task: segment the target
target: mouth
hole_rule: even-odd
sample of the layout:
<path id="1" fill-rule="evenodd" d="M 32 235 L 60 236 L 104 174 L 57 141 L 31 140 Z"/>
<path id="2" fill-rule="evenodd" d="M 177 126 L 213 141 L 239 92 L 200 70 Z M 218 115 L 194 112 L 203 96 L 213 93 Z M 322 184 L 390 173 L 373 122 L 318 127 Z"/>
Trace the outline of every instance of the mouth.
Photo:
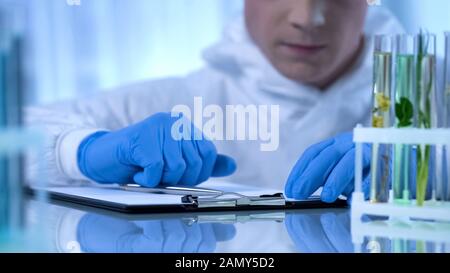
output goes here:
<path id="1" fill-rule="evenodd" d="M 314 55 L 324 50 L 327 46 L 323 44 L 303 44 L 297 43 L 283 42 L 280 44 L 282 48 L 290 54 L 296 55 L 299 56 L 309 56 Z"/>

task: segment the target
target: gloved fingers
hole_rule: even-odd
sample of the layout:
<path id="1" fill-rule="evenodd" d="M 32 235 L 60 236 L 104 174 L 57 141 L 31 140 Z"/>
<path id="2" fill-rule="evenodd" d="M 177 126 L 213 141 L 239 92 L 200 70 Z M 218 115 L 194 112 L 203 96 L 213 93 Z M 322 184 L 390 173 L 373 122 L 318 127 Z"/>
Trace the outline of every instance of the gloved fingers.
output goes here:
<path id="1" fill-rule="evenodd" d="M 343 195 L 348 199 L 346 200 L 348 205 L 351 206 L 353 191 L 354 193 L 354 178 L 353 181 L 347 185 L 346 189 L 343 191 Z"/>
<path id="2" fill-rule="evenodd" d="M 157 161 L 153 163 L 152 163 L 146 167 L 140 172 L 136 173 L 134 176 L 134 181 L 138 184 L 144 187 L 148 187 L 151 188 L 155 187 L 160 184 L 162 177 L 164 166 L 164 164 L 162 160 L 161 161 Z"/>
<path id="3" fill-rule="evenodd" d="M 183 158 L 186 164 L 186 168 L 184 173 L 180 180 L 180 184 L 191 186 L 193 186 L 199 183 L 198 179 L 201 171 L 203 163 L 201 158 L 193 141 L 182 141 L 182 150 Z"/>
<path id="4" fill-rule="evenodd" d="M 138 233 L 128 233 L 130 234 L 125 234 L 119 238 L 119 240 L 112 242 L 118 247 L 116 253 L 161 253 L 162 246 L 147 238 Z M 109 251 L 104 252 L 111 252 L 111 250 L 107 250 Z"/>
<path id="5" fill-rule="evenodd" d="M 203 140 L 199 140 L 195 142 L 196 144 L 197 150 L 199 154 L 202 159 L 202 168 L 199 175 L 198 180 L 199 183 L 203 182 L 209 179 L 212 175 L 215 164 L 217 157 L 217 151 L 215 146 L 211 141 L 204 139 Z"/>
<path id="6" fill-rule="evenodd" d="M 159 220 L 151 220 L 147 221 L 138 221 L 134 222 L 136 226 L 140 228 L 143 236 L 158 242 L 162 244 L 164 240 L 164 232 L 162 222 Z"/>
<path id="7" fill-rule="evenodd" d="M 150 221 L 141 221 L 135 222 L 135 225 L 141 229 L 140 233 L 136 234 L 131 238 L 127 241 L 131 242 L 131 246 L 132 252 L 139 253 L 160 253 L 163 251 L 164 237 L 163 227 L 161 221 L 157 220 L 152 220 Z"/>
<path id="8" fill-rule="evenodd" d="M 326 235 L 320 222 L 320 215 L 288 214 L 286 220 L 286 228 L 295 245 L 296 245 L 300 252 L 311 253 L 331 253 L 336 251 L 327 239 Z"/>
<path id="9" fill-rule="evenodd" d="M 198 253 L 211 253 L 215 251 L 217 242 L 216 239 L 213 229 L 211 224 L 200 224 L 201 233 L 202 235 L 202 239 L 199 245 L 198 249 Z"/>
<path id="10" fill-rule="evenodd" d="M 183 243 L 181 251 L 183 253 L 194 253 L 198 252 L 199 245 L 201 244 L 202 238 L 202 232 L 199 226 L 199 224 L 195 224 L 191 226 L 189 226 L 183 223 L 181 223 L 184 230 L 186 234 L 186 238 L 184 242 Z"/>
<path id="11" fill-rule="evenodd" d="M 182 141 L 177 141 L 173 139 L 171 135 L 166 134 L 164 139 L 163 148 L 164 168 L 161 183 L 168 185 L 175 185 L 179 183 L 186 169 L 186 163 L 183 158 L 182 147 Z"/>
<path id="12" fill-rule="evenodd" d="M 212 173 L 213 178 L 214 177 L 222 177 L 230 175 L 236 171 L 237 166 L 235 160 L 229 156 L 218 154 L 216 159 Z"/>
<path id="13" fill-rule="evenodd" d="M 352 201 L 353 195 L 352 194 L 348 196 L 347 199 L 347 205 L 350 206 L 352 205 Z"/>
<path id="14" fill-rule="evenodd" d="M 354 176 L 355 150 L 351 148 L 350 152 L 349 150 L 336 165 L 328 177 L 322 191 L 321 197 L 322 201 L 330 203 L 334 202 L 344 191 L 349 185 L 349 184 L 353 184 Z"/>
<path id="15" fill-rule="evenodd" d="M 369 173 L 364 179 L 362 185 L 362 189 L 364 193 L 364 197 L 366 201 L 367 200 L 370 198 L 370 188 L 371 180 L 371 176 Z"/>
<path id="16" fill-rule="evenodd" d="M 293 198 L 292 189 L 293 185 L 294 185 L 297 178 L 301 176 L 311 161 L 324 149 L 329 146 L 333 143 L 333 139 L 329 139 L 312 146 L 305 151 L 301 157 L 296 163 L 289 176 L 285 186 L 285 192 L 288 198 Z"/>
<path id="17" fill-rule="evenodd" d="M 291 239 L 294 243 L 297 249 L 297 251 L 304 253 L 310 253 L 311 251 L 308 241 L 308 235 L 303 231 L 301 226 L 296 222 L 301 221 L 301 219 L 294 219 L 300 217 L 301 217 L 301 215 L 295 216 L 291 214 L 288 214 L 285 221 L 286 229 Z"/>
<path id="18" fill-rule="evenodd" d="M 348 198 L 351 196 L 354 190 L 354 179 L 352 179 L 352 180 L 343 191 L 342 194 L 343 195 Z"/>
<path id="19" fill-rule="evenodd" d="M 219 241 L 228 241 L 235 237 L 236 235 L 236 228 L 234 225 L 230 224 L 213 223 L 212 226 L 215 236 L 216 240 Z"/>
<path id="20" fill-rule="evenodd" d="M 355 164 L 355 149 L 353 148 L 348 151 L 335 167 L 329 176 L 325 184 L 321 197 L 323 202 L 334 202 L 341 194 L 347 197 L 347 201 L 350 205 L 351 201 L 351 196 L 354 190 Z M 367 178 L 367 174 L 370 170 L 370 161 L 371 147 L 367 145 L 363 145 L 363 176 Z"/>
<path id="21" fill-rule="evenodd" d="M 347 133 L 338 136 L 332 140 L 331 145 L 328 141 L 323 142 L 320 148 L 323 148 L 307 165 L 303 172 L 298 176 L 291 176 L 290 181 L 291 185 L 289 195 L 291 198 L 302 199 L 306 199 L 314 192 L 324 184 L 327 177 L 336 164 L 345 153 L 348 150 L 353 146 L 352 138 L 352 134 Z"/>
<path id="22" fill-rule="evenodd" d="M 101 253 L 114 251 L 122 252 L 125 251 L 116 244 L 125 234 L 135 234 L 140 229 L 134 225 L 134 224 L 124 220 L 120 220 L 112 217 L 89 213 L 82 216 L 78 224 L 76 235 L 81 251 L 89 253 Z"/>
<path id="23" fill-rule="evenodd" d="M 292 197 L 298 199 L 305 199 L 307 198 L 325 183 L 327 178 L 336 165 L 345 154 L 349 150 L 352 148 L 353 143 L 345 141 L 335 140 L 334 143 L 326 148 L 315 157 L 310 163 L 302 175 L 295 180 L 292 189 Z"/>
<path id="24" fill-rule="evenodd" d="M 184 243 L 187 238 L 187 235 L 183 227 L 183 223 L 181 221 L 173 219 L 175 220 L 169 220 L 161 222 L 163 223 L 164 236 L 163 253 L 177 253 L 181 252 Z"/>
<path id="25" fill-rule="evenodd" d="M 141 167 L 141 171 L 134 173 L 133 178 L 134 182 L 142 186 L 147 187 L 155 187 L 160 183 L 164 166 L 164 162 L 161 151 L 162 149 L 162 144 L 159 143 L 159 137 L 156 138 L 157 132 L 151 132 L 154 134 L 151 138 L 155 138 L 157 142 L 156 147 L 149 147 L 145 145 L 139 144 L 134 145 L 131 150 L 129 146 L 123 149 L 123 154 L 129 154 L 130 160 L 130 164 Z"/>
<path id="26" fill-rule="evenodd" d="M 354 250 L 351 238 L 350 227 L 350 221 L 348 213 L 340 215 L 333 213 L 326 213 L 321 216 L 320 220 L 324 231 L 328 239 L 337 252 L 338 253 L 354 253 Z"/>
<path id="27" fill-rule="evenodd" d="M 363 177 L 362 188 L 364 195 L 365 201 L 369 199 L 370 179 L 371 181 L 370 172 L 370 165 L 363 170 Z M 352 199 L 355 185 L 353 180 L 347 187 L 344 191 L 343 195 L 347 196 L 347 204 L 351 206 L 352 204 Z"/>

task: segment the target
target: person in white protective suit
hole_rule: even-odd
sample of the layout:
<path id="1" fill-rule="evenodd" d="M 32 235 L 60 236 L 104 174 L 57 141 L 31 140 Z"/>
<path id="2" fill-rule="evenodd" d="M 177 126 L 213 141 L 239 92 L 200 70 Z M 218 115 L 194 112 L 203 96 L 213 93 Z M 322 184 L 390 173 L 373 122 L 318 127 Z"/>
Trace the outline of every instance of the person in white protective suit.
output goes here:
<path id="1" fill-rule="evenodd" d="M 196 185 L 212 177 L 226 176 L 228 180 L 248 185 L 284 189 L 288 197 L 303 199 L 323 186 L 322 199 L 326 202 L 333 202 L 340 194 L 349 195 L 353 190 L 352 180 L 354 151 L 350 133 L 357 123 L 366 124 L 370 121 L 371 101 L 373 38 L 375 34 L 402 32 L 402 28 L 392 14 L 380 7 L 368 8 L 367 0 L 246 0 L 243 18 L 234 22 L 226 29 L 222 40 L 204 51 L 205 67 L 186 76 L 146 81 L 118 88 L 91 98 L 28 108 L 27 122 L 34 125 L 42 124 L 51 138 L 45 156 L 53 183 L 70 185 L 76 183 L 136 183 L 148 187 L 163 185 Z M 196 127 L 188 126 L 191 120 Z"/>

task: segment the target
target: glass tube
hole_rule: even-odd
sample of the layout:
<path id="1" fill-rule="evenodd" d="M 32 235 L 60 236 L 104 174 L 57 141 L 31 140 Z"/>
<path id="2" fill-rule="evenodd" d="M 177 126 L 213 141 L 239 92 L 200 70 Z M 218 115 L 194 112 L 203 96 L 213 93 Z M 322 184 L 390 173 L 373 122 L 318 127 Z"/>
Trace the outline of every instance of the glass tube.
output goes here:
<path id="1" fill-rule="evenodd" d="M 408 253 L 408 241 L 404 239 L 392 239 L 392 253 Z"/>
<path id="2" fill-rule="evenodd" d="M 395 87 L 395 128 L 412 128 L 414 120 L 414 105 L 415 101 L 414 94 L 414 62 L 415 58 L 414 51 L 414 36 L 408 35 L 397 35 L 395 41 L 396 46 L 395 69 L 395 79 L 394 83 Z M 395 202 L 406 203 L 410 201 L 410 170 L 412 166 L 412 145 L 407 145 L 398 144 L 394 146 L 393 183 L 393 193 Z"/>
<path id="3" fill-rule="evenodd" d="M 0 80 L 1 84 L 0 89 L 0 133 L 3 139 L 9 139 L 0 145 L 0 234 L 1 236 L 0 241 L 4 241 L 15 232 L 21 232 L 24 228 L 24 198 L 23 194 L 24 172 L 24 161 L 25 149 L 18 152 L 12 152 L 4 148 L 22 144 L 19 140 L 6 137 L 11 130 L 17 130 L 22 124 L 23 89 L 22 66 L 22 41 L 20 33 L 16 33 L 15 23 L 18 19 L 17 15 L 18 7 L 6 7 L 0 6 L 0 74 L 1 72 Z M 10 144 L 5 147 L 5 143 Z"/>
<path id="4" fill-rule="evenodd" d="M 444 75 L 445 79 L 444 86 L 444 122 L 443 127 L 449 129 L 450 129 L 450 32 L 445 32 L 445 66 Z M 444 145 L 443 160 L 443 165 L 442 181 L 440 199 L 443 201 L 450 201 L 450 147 Z"/>
<path id="5" fill-rule="evenodd" d="M 0 131 L 6 127 L 6 56 L 6 46 L 7 42 L 6 37 L 6 27 L 4 21 L 0 20 Z M 0 152 L 0 244 L 2 241 L 9 224 L 9 208 L 8 203 L 9 201 L 8 188 L 6 183 L 7 179 L 6 172 L 8 166 L 7 163 L 6 156 Z M 2 7 L 0 4 L 0 19 L 4 18 Z"/>
<path id="6" fill-rule="evenodd" d="M 436 89 L 436 36 L 432 34 L 427 34 L 421 33 L 416 36 L 415 42 L 416 52 L 416 96 L 415 119 L 415 127 L 422 129 L 428 129 L 437 128 L 438 109 L 436 103 L 437 96 Z M 435 147 L 428 145 L 419 145 L 416 150 L 416 200 L 418 206 L 423 206 L 425 200 L 427 196 L 427 190 L 431 186 L 431 195 L 434 199 L 436 195 L 436 177 L 433 171 L 435 171 L 435 162 L 432 158 L 435 151 Z"/>
<path id="7" fill-rule="evenodd" d="M 375 37 L 374 65 L 373 78 L 373 99 L 372 126 L 376 128 L 387 128 L 392 126 L 391 88 L 392 84 L 392 47 L 393 49 L 392 37 L 387 35 L 379 35 Z M 370 201 L 375 203 L 386 202 L 389 200 L 389 190 L 391 175 L 390 171 L 391 153 L 391 145 L 373 143 L 372 148 L 371 174 Z"/>

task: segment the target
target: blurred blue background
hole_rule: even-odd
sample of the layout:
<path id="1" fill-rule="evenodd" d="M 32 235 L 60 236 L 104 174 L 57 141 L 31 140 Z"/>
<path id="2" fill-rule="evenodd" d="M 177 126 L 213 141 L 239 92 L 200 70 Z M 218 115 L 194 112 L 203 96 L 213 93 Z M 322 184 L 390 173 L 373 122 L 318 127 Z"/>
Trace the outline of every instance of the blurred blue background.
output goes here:
<path id="1" fill-rule="evenodd" d="M 227 23 L 241 14 L 243 0 L 0 0 L 1 4 L 22 4 L 26 9 L 26 19 L 25 23 L 27 48 L 27 75 L 33 96 L 28 100 L 34 103 L 46 103 L 90 94 L 112 87 L 143 79 L 173 75 L 182 75 L 202 65 L 200 51 L 220 38 L 222 30 Z M 369 8 L 390 8 L 404 24 L 408 32 L 415 33 L 421 26 L 440 35 L 438 44 L 443 45 L 442 32 L 450 29 L 450 0 L 380 0 L 380 6 L 374 6 Z M 79 1 L 81 5 L 68 5 Z"/>
<path id="2" fill-rule="evenodd" d="M 225 24 L 240 13 L 242 0 L 80 0 L 80 5 L 69 5 L 67 0 L 24 0 L 28 11 L 27 34 L 31 45 L 30 52 L 34 74 L 35 101 L 44 103 L 91 93 L 95 90 L 99 90 L 147 78 L 184 74 L 202 65 L 200 51 L 218 39 Z"/>

